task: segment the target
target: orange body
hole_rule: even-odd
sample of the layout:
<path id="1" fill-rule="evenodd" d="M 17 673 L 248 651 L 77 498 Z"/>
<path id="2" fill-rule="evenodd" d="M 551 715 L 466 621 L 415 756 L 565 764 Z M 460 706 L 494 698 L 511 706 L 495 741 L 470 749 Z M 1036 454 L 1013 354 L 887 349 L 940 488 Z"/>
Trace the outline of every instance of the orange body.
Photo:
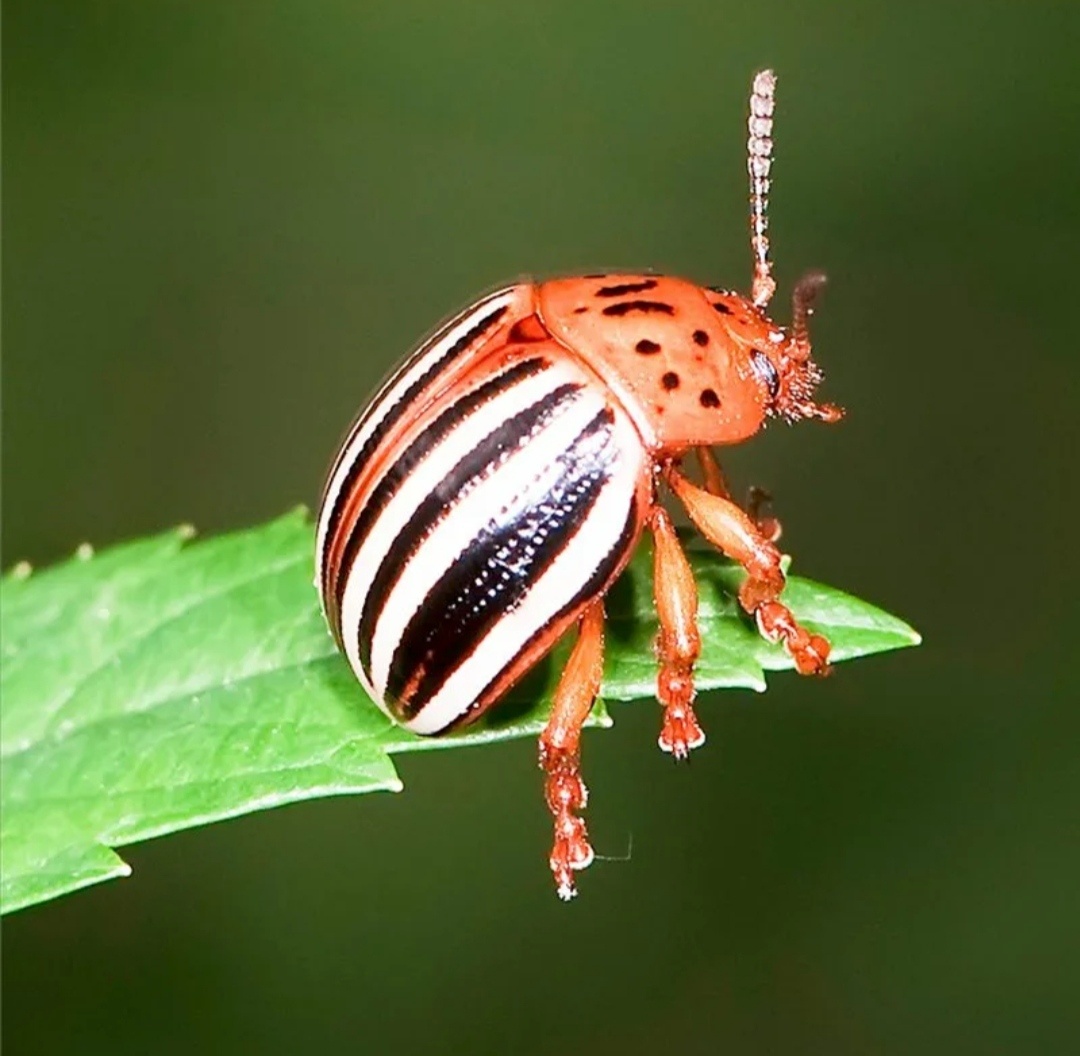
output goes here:
<path id="1" fill-rule="evenodd" d="M 787 335 L 748 300 L 740 295 L 711 290 L 678 278 L 644 275 L 605 275 L 547 281 L 537 288 L 538 315 L 548 332 L 576 356 L 584 360 L 620 398 L 654 455 L 678 455 L 695 446 L 736 444 L 757 433 L 764 421 L 770 399 L 767 383 L 753 365 L 754 352 L 773 360 Z"/>

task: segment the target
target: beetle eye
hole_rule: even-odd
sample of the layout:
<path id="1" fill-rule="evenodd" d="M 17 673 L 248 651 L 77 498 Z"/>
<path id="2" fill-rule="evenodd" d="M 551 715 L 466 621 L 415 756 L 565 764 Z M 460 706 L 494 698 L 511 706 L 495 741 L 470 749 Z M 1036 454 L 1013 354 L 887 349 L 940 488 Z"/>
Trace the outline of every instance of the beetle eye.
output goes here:
<path id="1" fill-rule="evenodd" d="M 753 371 L 766 387 L 768 391 L 770 400 L 775 401 L 779 390 L 780 380 L 775 367 L 766 355 L 762 351 L 754 350 L 751 355 L 750 361 Z"/>

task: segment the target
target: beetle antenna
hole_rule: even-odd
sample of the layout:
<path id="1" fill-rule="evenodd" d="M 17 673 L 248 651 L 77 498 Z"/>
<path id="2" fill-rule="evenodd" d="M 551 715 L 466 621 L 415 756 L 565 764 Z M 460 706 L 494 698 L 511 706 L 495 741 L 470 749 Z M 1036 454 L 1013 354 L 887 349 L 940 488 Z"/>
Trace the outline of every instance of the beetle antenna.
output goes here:
<path id="1" fill-rule="evenodd" d="M 813 399 L 813 392 L 822 379 L 821 371 L 811 358 L 812 347 L 809 331 L 809 321 L 817 295 L 827 281 L 823 272 L 813 271 L 804 275 L 796 284 L 793 294 L 793 308 L 789 339 L 783 359 L 784 382 L 779 403 L 780 413 L 790 421 L 813 418 L 827 422 L 837 422 L 844 416 L 843 409 L 831 404 L 816 404 Z"/>
<path id="2" fill-rule="evenodd" d="M 772 159 L 772 135 L 776 80 L 775 72 L 767 69 L 758 72 L 753 80 L 749 103 L 747 160 L 750 188 L 751 247 L 754 258 L 754 271 L 751 296 L 755 306 L 762 308 L 768 304 L 775 290 L 776 284 L 772 276 L 772 265 L 769 258 L 768 219 L 767 211 Z"/>
<path id="3" fill-rule="evenodd" d="M 812 271 L 801 277 L 794 288 L 792 305 L 793 309 L 791 329 L 793 354 L 796 359 L 804 361 L 810 358 L 811 342 L 809 334 L 809 320 L 813 313 L 817 295 L 827 282 L 825 274 L 819 271 Z"/>

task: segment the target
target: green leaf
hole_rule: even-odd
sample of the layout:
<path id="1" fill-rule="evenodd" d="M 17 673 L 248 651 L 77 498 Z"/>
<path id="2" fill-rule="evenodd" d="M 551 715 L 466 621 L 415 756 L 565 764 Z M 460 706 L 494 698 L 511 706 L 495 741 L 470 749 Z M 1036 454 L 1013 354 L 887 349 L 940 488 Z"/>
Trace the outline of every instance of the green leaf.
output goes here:
<path id="1" fill-rule="evenodd" d="M 393 725 L 362 692 L 326 631 L 311 582 L 313 539 L 307 516 L 300 510 L 265 526 L 188 545 L 191 531 L 182 529 L 92 555 L 88 551 L 41 573 L 17 568 L 0 583 L 0 638 L 2 645 L 0 739 L 3 779 L 0 785 L 0 909 L 10 911 L 131 871 L 111 848 L 220 819 L 318 796 L 401 789 L 390 754 L 499 740 L 540 732 L 567 645 L 563 643 L 499 708 L 462 733 L 439 739 L 418 738 Z M 792 667 L 782 649 L 763 642 L 732 599 L 743 572 L 711 552 L 691 555 L 701 588 L 701 626 L 705 647 L 698 671 L 699 688 L 734 686 L 765 689 L 764 671 Z M 604 694 L 609 700 L 652 696 L 654 683 L 651 555 L 645 545 L 609 596 L 608 650 Z M 863 602 L 809 581 L 791 578 L 785 597 L 800 619 L 831 638 L 837 660 L 917 644 L 919 637 L 908 625 Z M 611 725 L 605 706 L 599 702 L 589 724 Z"/>

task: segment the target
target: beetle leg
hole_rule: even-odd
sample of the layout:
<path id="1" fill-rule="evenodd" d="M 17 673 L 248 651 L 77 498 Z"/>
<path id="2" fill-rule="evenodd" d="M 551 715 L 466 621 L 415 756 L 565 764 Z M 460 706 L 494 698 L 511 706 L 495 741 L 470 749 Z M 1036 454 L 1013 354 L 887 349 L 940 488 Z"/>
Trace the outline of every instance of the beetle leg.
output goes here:
<path id="1" fill-rule="evenodd" d="M 759 531 L 769 542 L 774 543 L 778 542 L 782 534 L 782 524 L 776 517 L 763 513 L 764 509 L 772 503 L 772 494 L 766 489 L 753 485 L 748 490 L 746 509 L 748 514 L 757 527 Z"/>
<path id="2" fill-rule="evenodd" d="M 761 532 L 770 542 L 777 542 L 783 533 L 781 523 L 775 517 L 763 515 L 762 511 L 772 500 L 771 494 L 765 489 L 752 485 L 748 491 L 746 510 Z M 705 490 L 711 494 L 729 500 L 733 499 L 724 472 L 710 447 L 700 446 L 695 449 L 701 469 Z"/>
<path id="3" fill-rule="evenodd" d="M 746 611 L 755 616 L 760 633 L 769 641 L 782 641 L 801 674 L 827 674 L 830 643 L 822 636 L 810 633 L 798 623 L 789 609 L 778 600 L 785 585 L 785 578 L 780 565 L 780 551 L 761 531 L 750 516 L 729 500 L 718 497 L 693 484 L 676 470 L 669 469 L 667 479 L 694 523 L 706 538 L 745 568 L 748 576 L 739 589 L 739 601 Z"/>
<path id="4" fill-rule="evenodd" d="M 666 510 L 657 505 L 652 512 L 651 527 L 654 538 L 654 591 L 660 627 L 657 649 L 660 666 L 657 685 L 658 698 L 664 709 L 662 730 L 658 742 L 661 749 L 679 759 L 687 758 L 690 750 L 701 745 L 706 739 L 693 710 L 693 667 L 700 654 L 701 644 L 697 623 L 698 596 L 692 570 L 676 534 L 672 521 Z"/>
<path id="5" fill-rule="evenodd" d="M 540 766 L 546 772 L 545 797 L 554 819 L 554 842 L 550 863 L 560 899 L 568 900 L 576 894 L 573 872 L 587 867 L 593 861 L 594 853 L 588 839 L 584 822 L 577 814 L 586 805 L 587 789 L 580 775 L 580 735 L 600 688 L 603 670 L 604 616 L 602 603 L 599 599 L 587 609 L 581 619 L 577 641 L 557 687 L 552 712 L 539 741 Z"/>
<path id="6" fill-rule="evenodd" d="M 706 446 L 699 446 L 695 449 L 701 470 L 705 489 L 711 494 L 730 499 L 731 493 L 724 473 L 712 449 Z"/>

